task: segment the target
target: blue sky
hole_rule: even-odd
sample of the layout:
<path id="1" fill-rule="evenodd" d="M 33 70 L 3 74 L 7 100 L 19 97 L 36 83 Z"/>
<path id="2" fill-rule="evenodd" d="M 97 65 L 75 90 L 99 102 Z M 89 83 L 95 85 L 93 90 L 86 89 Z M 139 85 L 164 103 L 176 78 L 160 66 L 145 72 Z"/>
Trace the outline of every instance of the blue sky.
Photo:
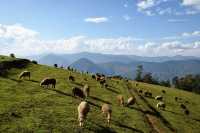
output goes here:
<path id="1" fill-rule="evenodd" d="M 87 51 L 90 52 L 111 53 L 116 54 L 132 54 L 150 56 L 161 56 L 166 55 L 170 56 L 179 54 L 186 55 L 200 56 L 200 5 L 200 0 L 0 0 L 0 46 L 1 44 L 0 54 L 4 54 L 12 52 L 22 56 L 31 54 L 52 53 L 70 53 Z M 166 49 L 166 52 L 159 52 Z M 37 45 L 36 48 L 31 47 Z"/>

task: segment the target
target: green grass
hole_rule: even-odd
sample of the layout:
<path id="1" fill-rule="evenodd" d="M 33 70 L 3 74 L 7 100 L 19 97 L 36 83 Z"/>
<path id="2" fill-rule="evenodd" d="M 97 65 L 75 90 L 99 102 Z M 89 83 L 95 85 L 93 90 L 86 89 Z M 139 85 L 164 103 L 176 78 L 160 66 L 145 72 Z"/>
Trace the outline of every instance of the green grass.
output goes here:
<path id="1" fill-rule="evenodd" d="M 169 88 L 160 86 L 152 85 L 144 83 L 139 83 L 138 89 L 140 88 L 144 90 L 150 90 L 152 93 L 154 97 L 158 95 L 162 95 L 164 97 L 164 101 L 166 104 L 166 109 L 165 111 L 157 109 L 155 105 L 159 102 L 154 99 L 145 97 L 145 98 L 150 104 L 152 106 L 158 111 L 159 111 L 164 118 L 178 131 L 176 132 L 185 133 L 189 133 L 187 132 L 195 133 L 199 133 L 200 131 L 200 103 L 199 105 L 200 99 L 200 95 L 188 92 L 182 90 L 178 90 L 174 88 Z M 186 116 L 180 106 L 181 102 L 182 103 L 189 109 L 190 113 L 190 115 L 188 116 Z M 176 96 L 182 98 L 182 100 L 178 102 L 174 101 Z M 165 90 L 166 92 L 166 94 L 164 94 L 160 91 Z M 190 103 L 185 103 L 185 101 L 187 101 Z M 133 86 L 135 83 L 136 82 L 133 82 Z"/>
<path id="2" fill-rule="evenodd" d="M 25 69 L 16 69 L 14 68 L 10 70 L 7 77 L 0 77 L 0 132 L 5 133 L 27 133 L 31 132 L 42 133 L 52 132 L 57 133 L 69 133 L 81 131 L 85 133 L 100 132 L 112 132 L 123 133 L 142 132 L 147 133 L 151 131 L 151 129 L 144 116 L 144 113 L 139 110 L 139 106 L 134 104 L 132 108 L 117 106 L 116 97 L 119 94 L 124 94 L 126 101 L 130 95 L 127 88 L 126 82 L 122 80 L 108 80 L 109 90 L 103 87 L 89 75 L 72 72 L 65 70 L 41 65 L 29 64 Z M 174 89 L 164 88 L 167 92 L 165 97 L 167 104 L 167 110 L 176 112 L 177 114 L 165 111 L 159 111 L 180 133 L 196 132 L 200 132 L 200 122 L 192 119 L 200 119 L 200 107 L 199 103 L 200 99 L 199 95 Z M 87 117 L 85 124 L 84 129 L 79 128 L 79 125 L 77 119 L 77 107 L 81 101 L 78 99 L 71 96 L 72 91 L 72 87 L 83 85 L 88 83 L 91 88 L 91 97 L 87 98 L 90 103 L 91 109 Z M 191 112 L 191 116 L 186 117 L 177 106 L 177 104 L 174 100 L 173 96 L 178 96 L 182 97 L 190 102 L 188 106 Z M 100 106 L 104 103 L 111 103 L 113 111 L 111 125 L 109 128 L 104 117 L 101 112 Z M 40 81 L 45 77 L 53 77 L 57 79 L 57 84 L 55 89 L 45 89 L 39 86 Z M 139 87 L 146 89 L 150 89 L 153 93 L 153 95 L 157 95 L 161 93 L 161 88 L 163 87 L 140 83 Z M 18 74 L 24 70 L 29 70 L 31 73 L 31 80 L 18 80 Z M 75 83 L 69 81 L 67 76 L 71 75 L 75 76 Z M 147 98 L 151 105 L 155 107 L 157 101 Z M 87 81 L 83 80 L 87 77 Z"/>

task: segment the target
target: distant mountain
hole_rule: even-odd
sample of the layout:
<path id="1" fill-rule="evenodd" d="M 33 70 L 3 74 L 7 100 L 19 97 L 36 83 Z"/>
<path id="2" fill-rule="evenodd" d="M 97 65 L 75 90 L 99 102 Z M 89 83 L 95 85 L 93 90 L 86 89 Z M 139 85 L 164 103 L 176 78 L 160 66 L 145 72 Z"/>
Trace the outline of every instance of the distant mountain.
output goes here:
<path id="1" fill-rule="evenodd" d="M 37 60 L 39 63 L 48 65 L 52 65 L 56 63 L 56 64 L 60 65 L 67 66 L 78 60 L 82 58 L 85 58 L 97 64 L 102 63 L 112 62 L 127 63 L 125 64 L 137 61 L 146 62 L 163 62 L 170 61 L 189 60 L 200 60 L 200 58 L 199 57 L 187 56 L 183 56 L 179 55 L 171 57 L 166 56 L 156 57 L 147 57 L 132 55 L 119 55 L 105 54 L 95 53 L 81 52 L 83 53 L 67 54 L 50 54 L 34 56 L 30 56 L 27 58 Z"/>
<path id="2" fill-rule="evenodd" d="M 77 69 L 81 71 L 85 71 L 86 72 L 87 71 L 93 73 L 97 73 L 97 72 L 101 73 L 105 73 L 105 70 L 101 67 L 89 60 L 85 58 L 82 58 L 78 60 L 71 64 L 70 67 L 76 68 Z"/>
<path id="3" fill-rule="evenodd" d="M 109 62 L 105 63 L 95 64 L 88 60 L 89 59 L 85 59 L 80 61 L 74 62 L 72 66 L 73 66 L 78 69 L 84 71 L 94 72 L 99 72 L 110 75 L 121 75 L 125 77 L 134 78 L 135 78 L 135 74 L 137 66 L 139 65 L 143 65 L 144 70 L 144 74 L 145 73 L 149 72 L 153 74 L 153 76 L 161 80 L 164 80 L 171 79 L 175 76 L 183 76 L 187 74 L 200 74 L 200 60 L 184 60 L 176 61 L 156 62 L 146 62 L 136 61 L 129 63 L 113 62 Z"/>

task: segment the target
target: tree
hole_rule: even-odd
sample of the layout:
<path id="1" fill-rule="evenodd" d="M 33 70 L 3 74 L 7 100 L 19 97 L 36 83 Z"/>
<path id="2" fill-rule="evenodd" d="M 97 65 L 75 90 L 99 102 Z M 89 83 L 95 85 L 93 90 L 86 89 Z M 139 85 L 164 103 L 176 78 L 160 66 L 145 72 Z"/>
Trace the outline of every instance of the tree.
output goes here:
<path id="1" fill-rule="evenodd" d="M 142 80 L 143 82 L 152 84 L 153 82 L 153 78 L 151 73 L 146 73 L 148 74 L 145 74 Z"/>
<path id="2" fill-rule="evenodd" d="M 15 58 L 15 56 L 13 52 L 12 54 L 11 52 L 10 57 Z"/>
<path id="3" fill-rule="evenodd" d="M 54 67 L 57 68 L 59 66 L 56 64 L 54 64 Z"/>
<path id="4" fill-rule="evenodd" d="M 136 71 L 136 76 L 135 80 L 138 81 L 142 81 L 142 80 L 143 66 L 142 65 L 138 65 Z"/>
<path id="5" fill-rule="evenodd" d="M 179 79 L 178 76 L 175 76 L 172 80 L 172 85 L 173 83 L 174 87 L 178 88 L 178 83 Z"/>

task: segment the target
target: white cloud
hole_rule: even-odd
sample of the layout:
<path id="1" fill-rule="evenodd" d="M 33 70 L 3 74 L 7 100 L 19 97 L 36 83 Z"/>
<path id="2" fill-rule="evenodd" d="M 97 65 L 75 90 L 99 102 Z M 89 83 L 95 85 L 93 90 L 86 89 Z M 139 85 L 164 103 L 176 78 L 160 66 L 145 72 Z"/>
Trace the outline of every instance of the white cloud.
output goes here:
<path id="1" fill-rule="evenodd" d="M 185 6 L 190 6 L 198 10 L 200 10 L 200 0 L 182 0 L 182 4 Z"/>
<path id="2" fill-rule="evenodd" d="M 195 31 L 190 33 L 186 32 L 182 33 L 182 36 L 185 37 L 198 36 L 200 36 L 200 31 Z"/>
<path id="3" fill-rule="evenodd" d="M 37 37 L 38 33 L 33 30 L 25 28 L 19 25 L 1 25 L 0 30 L 0 46 L 1 44 L 0 54 L 5 54 L 14 53 L 18 56 L 23 56 L 40 54 L 49 53 L 74 53 L 87 51 L 88 52 L 108 53 L 117 54 L 131 54 L 145 56 L 159 56 L 168 55 L 170 56 L 178 54 L 200 56 L 200 41 L 196 41 L 189 43 L 183 43 L 180 41 L 155 42 L 147 42 L 144 40 L 131 37 L 104 38 L 93 38 L 82 36 L 76 36 L 64 39 L 52 40 L 49 41 L 40 39 Z M 191 34 L 196 35 L 200 35 L 199 31 L 196 31 Z M 16 28 L 9 28 L 14 27 Z"/>
<path id="4" fill-rule="evenodd" d="M 83 21 L 87 22 L 96 23 L 101 23 L 109 21 L 108 20 L 108 18 L 106 17 L 89 17 L 91 18 L 87 18 Z"/>
<path id="5" fill-rule="evenodd" d="M 20 39 L 33 38 L 37 37 L 39 34 L 38 32 L 28 29 L 25 28 L 18 24 L 12 25 L 4 25 L 0 24 L 0 38 L 11 38 Z"/>

